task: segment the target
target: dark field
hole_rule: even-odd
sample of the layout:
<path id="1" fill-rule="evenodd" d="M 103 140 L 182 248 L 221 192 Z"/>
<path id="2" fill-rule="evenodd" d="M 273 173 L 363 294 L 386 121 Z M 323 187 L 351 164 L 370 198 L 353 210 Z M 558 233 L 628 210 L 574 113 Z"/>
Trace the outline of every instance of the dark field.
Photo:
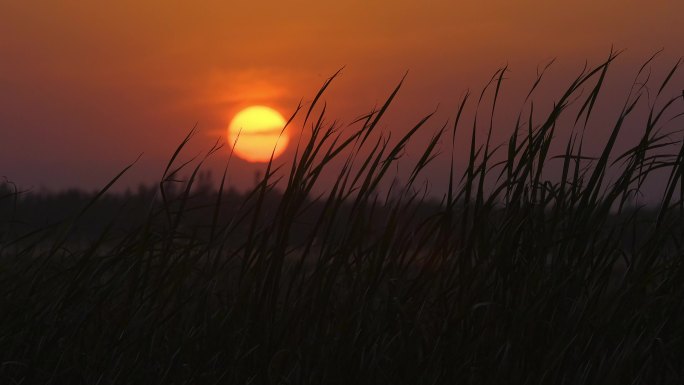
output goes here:
<path id="1" fill-rule="evenodd" d="M 603 64 L 586 70 L 559 93 L 551 110 L 532 114 L 535 82 L 506 143 L 490 143 L 492 121 L 505 70 L 498 71 L 482 92 L 495 102 L 480 106 L 487 113 L 476 118 L 490 129 L 482 131 L 461 112 L 480 98 L 465 96 L 452 124 L 435 132 L 403 184 L 381 189 L 412 137 L 425 128 L 423 119 L 404 136 L 389 142 L 378 137 L 376 130 L 399 87 L 381 107 L 344 129 L 325 122 L 318 94 L 311 108 L 302 109 L 310 135 L 290 167 L 276 170 L 270 165 L 252 192 L 241 194 L 200 181 L 203 160 L 183 161 L 185 140 L 171 158 L 160 184 L 127 194 L 107 193 L 116 178 L 99 193 L 34 194 L 4 183 L 0 190 L 0 383 L 7 384 L 486 384 L 684 384 L 684 248 L 682 244 L 684 156 L 681 129 L 682 96 L 666 97 L 674 71 L 647 78 L 640 70 L 622 111 L 608 128 L 611 134 L 600 153 L 583 152 L 583 128 L 590 119 L 614 54 Z M 449 187 L 442 196 L 430 199 L 418 181 L 440 148 L 455 166 L 442 171 Z M 640 139 L 625 151 L 615 146 L 635 108 L 645 102 L 648 89 L 650 114 L 639 123 Z M 655 172 L 665 175 L 657 202 L 643 207 L 634 201 Z M 471 131 L 466 167 L 453 163 L 456 131 Z M 568 118 L 577 130 L 559 148 L 557 127 Z M 323 173 L 337 172 L 336 184 L 322 188 L 317 183 Z M 549 164 L 559 165 L 557 175 L 547 176 Z"/>

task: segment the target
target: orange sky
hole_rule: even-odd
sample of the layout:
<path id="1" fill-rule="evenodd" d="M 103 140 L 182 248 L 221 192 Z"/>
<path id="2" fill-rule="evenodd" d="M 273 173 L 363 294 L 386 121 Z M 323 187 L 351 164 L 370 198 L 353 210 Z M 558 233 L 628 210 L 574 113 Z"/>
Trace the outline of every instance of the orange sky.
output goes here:
<path id="1" fill-rule="evenodd" d="M 343 65 L 346 69 L 327 97 L 334 117 L 348 121 L 380 103 L 407 69 L 410 73 L 396 112 L 387 123 L 409 126 L 440 104 L 442 121 L 452 117 L 453 107 L 466 88 L 479 89 L 500 65 L 511 64 L 511 76 L 527 86 L 538 65 L 551 58 L 558 57 L 557 77 L 578 73 L 585 60 L 595 63 L 607 55 L 611 45 L 627 50 L 616 74 L 633 74 L 639 62 L 663 47 L 663 69 L 684 53 L 683 1 L 675 0 L 650 1 L 612 0 L 559 2 L 550 0 L 431 1 L 383 0 L 328 2 L 310 0 L 245 2 L 239 1 L 120 0 L 104 6 L 103 2 L 53 0 L 44 2 L 10 1 L 0 2 L 0 175 L 32 188 L 99 187 L 142 151 L 145 156 L 126 181 L 130 184 L 153 181 L 162 172 L 161 165 L 195 122 L 200 130 L 192 150 L 207 149 L 218 135 L 223 135 L 233 113 L 250 104 L 266 104 L 280 109 L 285 114 L 291 113 L 299 100 L 309 101 L 323 81 Z M 255 166 L 244 165 L 233 179 L 239 186 Z"/>

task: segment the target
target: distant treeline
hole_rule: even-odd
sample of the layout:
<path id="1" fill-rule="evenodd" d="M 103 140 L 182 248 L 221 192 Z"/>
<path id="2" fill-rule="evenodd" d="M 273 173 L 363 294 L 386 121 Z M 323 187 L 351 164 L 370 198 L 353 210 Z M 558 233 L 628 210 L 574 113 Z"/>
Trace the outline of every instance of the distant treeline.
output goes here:
<path id="1" fill-rule="evenodd" d="M 206 238 L 210 228 L 233 226 L 234 234 L 246 234 L 251 218 L 240 217 L 240 212 L 252 212 L 256 203 L 255 194 L 257 190 L 242 192 L 232 189 L 221 191 L 221 196 L 211 181 L 210 174 L 206 173 L 198 184 L 184 197 L 185 191 L 173 184 L 167 184 L 162 196 L 159 185 L 139 185 L 134 191 L 130 189 L 118 193 L 108 192 L 99 197 L 97 191 L 86 191 L 76 188 L 58 192 L 43 192 L 22 191 L 10 182 L 0 183 L 0 233 L 6 240 L 20 238 L 24 235 L 39 232 L 52 232 L 60 228 L 69 227 L 70 239 L 75 242 L 89 242 L 103 236 L 105 232 L 113 237 L 131 233 L 149 221 L 161 226 L 165 222 L 172 222 L 178 213 L 182 211 L 182 225 L 196 237 Z M 386 217 L 393 214 L 403 227 L 418 227 L 421 221 L 440 214 L 443 209 L 442 202 L 424 197 L 407 202 L 399 217 L 392 209 L 395 202 L 378 196 L 373 204 L 367 206 L 369 225 L 375 222 L 375 231 L 382 232 Z M 633 247 L 639 243 L 640 236 L 647 233 L 657 218 L 657 210 L 653 207 L 626 208 L 619 214 L 607 216 L 606 226 L 622 226 L 623 222 L 629 222 L 631 230 L 621 229 L 625 247 Z M 307 208 L 301 212 L 293 226 L 292 238 L 306 238 L 308 233 L 314 230 L 316 221 L 325 209 L 325 202 L 320 199 L 313 198 L 303 205 Z M 267 189 L 262 199 L 259 221 L 266 222 L 272 219 L 284 194 L 275 188 Z M 343 201 L 336 217 L 329 220 L 333 230 L 328 232 L 334 237 L 335 231 L 355 224 L 349 222 L 346 214 L 355 209 L 351 202 Z M 537 210 L 528 210 L 525 215 L 543 218 L 545 210 L 541 207 Z M 504 219 L 498 214 L 496 208 L 489 215 L 490 220 Z M 460 231 L 455 225 L 454 232 Z"/>

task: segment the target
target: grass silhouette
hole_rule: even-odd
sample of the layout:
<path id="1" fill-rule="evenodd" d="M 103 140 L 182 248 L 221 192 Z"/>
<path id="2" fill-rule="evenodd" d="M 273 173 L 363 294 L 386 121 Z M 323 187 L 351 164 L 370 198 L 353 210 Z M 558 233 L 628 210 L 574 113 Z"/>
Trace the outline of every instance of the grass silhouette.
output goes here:
<path id="1" fill-rule="evenodd" d="M 678 65 L 659 84 L 638 144 L 619 154 L 614 144 L 650 84 L 639 82 L 650 60 L 641 69 L 602 151 L 594 156 L 583 151 L 583 129 L 571 135 L 560 156 L 550 150 L 559 121 L 570 118 L 579 129 L 588 125 L 607 73 L 618 54 L 612 52 L 606 60 L 576 77 L 541 121 L 533 122 L 533 95 L 545 72 L 534 82 L 510 138 L 502 147 L 491 144 L 495 110 L 506 68 L 497 71 L 476 102 L 467 93 L 458 107 L 454 124 L 436 131 L 413 167 L 406 184 L 380 197 L 379 187 L 413 136 L 422 129 L 431 116 L 422 119 L 394 144 L 373 134 L 401 86 L 396 87 L 382 106 L 343 129 L 325 122 L 325 108 L 318 101 L 337 74 L 326 82 L 306 112 L 304 127 L 311 127 L 310 140 L 300 144 L 288 172 L 269 164 L 259 184 L 239 199 L 225 191 L 226 172 L 216 192 L 194 189 L 205 158 L 187 162 L 178 161 L 193 130 L 172 155 L 156 189 L 133 208 L 138 218 L 121 231 L 114 213 L 105 219 L 97 215 L 101 227 L 86 241 L 73 241 L 90 212 L 97 209 L 124 170 L 68 220 L 27 231 L 16 230 L 23 195 L 8 183 L 0 193 L 6 219 L 0 240 L 0 378 L 2 383 L 315 384 L 437 384 L 451 382 L 537 384 L 676 383 L 684 382 L 684 267 L 682 263 L 684 146 L 681 140 L 659 128 L 676 107 L 682 107 L 681 96 L 660 100 Z M 454 162 L 455 133 L 464 126 L 466 105 L 483 103 L 485 92 L 493 96 L 484 143 L 478 146 L 477 116 L 473 119 L 466 168 L 460 171 Z M 430 202 L 415 185 L 445 139 L 452 144 L 447 190 L 440 202 Z M 630 202 L 654 172 L 667 172 L 668 178 L 657 208 L 633 207 Z M 341 163 L 335 182 L 320 195 L 314 188 L 335 161 Z M 563 163 L 560 174 L 550 179 L 543 173 L 551 161 Z M 191 176 L 179 182 L 181 172 Z"/>

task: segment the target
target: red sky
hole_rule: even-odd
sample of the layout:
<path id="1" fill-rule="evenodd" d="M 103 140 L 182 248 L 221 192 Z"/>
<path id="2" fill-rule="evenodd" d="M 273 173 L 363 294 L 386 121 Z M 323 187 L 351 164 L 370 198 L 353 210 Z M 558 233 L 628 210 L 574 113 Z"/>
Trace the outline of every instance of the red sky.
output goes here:
<path id="1" fill-rule="evenodd" d="M 610 76 L 617 89 L 629 82 L 642 61 L 659 49 L 665 49 L 653 71 L 662 75 L 684 52 L 683 2 L 679 0 L 644 1 L 620 0 L 580 0 L 561 2 L 546 0 L 433 1 L 381 0 L 330 2 L 308 0 L 247 2 L 239 1 L 120 0 L 114 3 L 55 0 L 47 2 L 11 1 L 0 2 L 0 175 L 29 188 L 99 187 L 141 153 L 145 155 L 124 181 L 124 185 L 155 181 L 174 148 L 197 122 L 199 131 L 187 156 L 209 148 L 239 109 L 252 104 L 268 104 L 288 115 L 300 101 L 309 102 L 325 79 L 342 66 L 347 66 L 327 96 L 332 118 L 349 121 L 382 102 L 407 69 L 410 76 L 386 122 L 385 130 L 404 130 L 437 107 L 434 129 L 453 116 L 456 104 L 466 89 L 479 90 L 499 66 L 510 64 L 511 112 L 520 106 L 515 91 L 529 86 L 538 66 L 552 58 L 557 58 L 547 89 L 550 95 L 580 71 L 585 61 L 596 64 L 607 55 L 611 46 L 626 50 Z M 231 182 L 239 186 L 251 183 L 252 171 L 259 167 L 236 160 Z"/>

